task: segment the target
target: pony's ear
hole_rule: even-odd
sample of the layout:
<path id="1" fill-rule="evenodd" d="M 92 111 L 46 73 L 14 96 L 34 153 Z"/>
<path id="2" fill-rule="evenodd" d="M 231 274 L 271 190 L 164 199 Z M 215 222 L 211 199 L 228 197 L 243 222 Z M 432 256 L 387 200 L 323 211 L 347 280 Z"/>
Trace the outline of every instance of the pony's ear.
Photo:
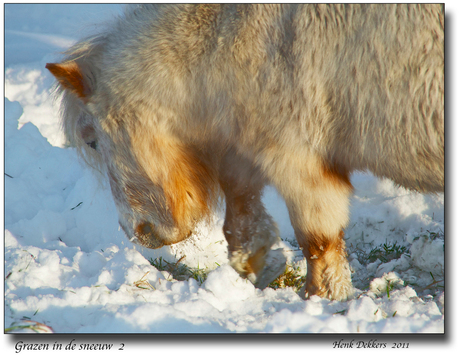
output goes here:
<path id="1" fill-rule="evenodd" d="M 84 75 L 79 65 L 75 62 L 68 62 L 64 63 L 47 63 L 46 67 L 55 77 L 62 86 L 63 88 L 72 92 L 75 94 L 85 103 L 87 102 L 91 93 L 91 89 L 88 78 Z"/>

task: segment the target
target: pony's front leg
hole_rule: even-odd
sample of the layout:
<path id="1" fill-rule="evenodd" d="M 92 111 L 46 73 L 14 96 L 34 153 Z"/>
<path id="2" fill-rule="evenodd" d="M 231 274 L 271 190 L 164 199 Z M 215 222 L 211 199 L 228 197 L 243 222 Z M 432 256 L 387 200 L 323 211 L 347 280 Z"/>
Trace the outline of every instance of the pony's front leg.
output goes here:
<path id="1" fill-rule="evenodd" d="M 348 177 L 348 171 L 331 165 L 317 157 L 311 157 L 298 166 L 291 164 L 295 159 L 286 162 L 284 171 L 289 173 L 282 179 L 278 179 L 278 189 L 285 199 L 297 240 L 307 262 L 307 272 L 305 292 L 306 297 L 317 295 L 324 298 L 339 300 L 346 300 L 353 292 L 350 269 L 347 258 L 343 229 L 348 225 L 349 203 L 349 197 L 353 189 Z"/>
<path id="2" fill-rule="evenodd" d="M 223 230 L 228 244 L 230 265 L 243 277 L 247 278 L 259 288 L 264 288 L 280 274 L 284 271 L 286 259 L 281 252 L 271 251 L 271 247 L 279 238 L 279 232 L 276 224 L 266 211 L 261 200 L 262 192 L 265 182 L 259 171 L 246 159 L 232 151 L 227 153 L 224 157 L 220 171 L 220 183 L 225 195 L 226 203 L 226 212 Z"/>

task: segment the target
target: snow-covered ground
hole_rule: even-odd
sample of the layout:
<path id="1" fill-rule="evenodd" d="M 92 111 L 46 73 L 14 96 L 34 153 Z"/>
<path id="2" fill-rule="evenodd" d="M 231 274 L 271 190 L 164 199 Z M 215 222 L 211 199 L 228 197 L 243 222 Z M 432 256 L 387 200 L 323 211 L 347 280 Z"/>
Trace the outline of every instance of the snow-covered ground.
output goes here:
<path id="1" fill-rule="evenodd" d="M 444 306 L 444 262 L 444 195 L 423 195 L 396 188 L 389 180 L 379 180 L 368 174 L 354 174 L 351 180 L 356 190 L 352 199 L 351 220 L 346 235 L 355 285 L 360 291 L 357 297 L 347 302 L 333 302 L 315 297 L 305 301 L 289 288 L 260 290 L 238 276 L 227 263 L 226 244 L 221 229 L 223 222 L 222 211 L 216 213 L 214 226 L 203 226 L 200 233 L 185 242 L 158 250 L 148 250 L 130 243 L 118 226 L 116 209 L 106 181 L 98 178 L 78 159 L 74 148 L 64 148 L 57 107 L 49 93 L 54 80 L 45 68 L 45 63 L 58 61 L 62 51 L 83 35 L 98 30 L 96 24 L 121 11 L 121 5 L 69 5 L 5 4 L 5 214 L 5 301 L 4 318 L 5 328 L 14 332 L 40 330 L 61 333 L 167 333 L 171 332 L 202 333 L 246 333 L 263 332 L 286 333 L 443 333 L 445 329 Z M 280 226 L 282 241 L 277 246 L 283 249 L 288 261 L 304 271 L 305 264 L 296 243 L 284 203 L 272 188 L 267 188 L 264 197 L 265 205 Z M 210 271 L 202 285 L 193 278 L 183 281 L 174 280 L 169 272 L 157 270 L 149 261 L 161 257 L 170 263 L 182 258 L 181 264 Z"/>

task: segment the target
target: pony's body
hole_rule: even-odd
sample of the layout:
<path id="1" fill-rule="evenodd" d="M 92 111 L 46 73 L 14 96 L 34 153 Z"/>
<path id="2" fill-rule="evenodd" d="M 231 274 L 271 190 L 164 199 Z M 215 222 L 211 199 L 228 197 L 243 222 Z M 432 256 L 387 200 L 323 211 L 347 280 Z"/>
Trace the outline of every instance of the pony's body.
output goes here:
<path id="1" fill-rule="evenodd" d="M 63 92 L 64 128 L 70 143 L 87 151 L 87 155 L 106 168 L 122 226 L 129 238 L 145 246 L 154 248 L 177 242 L 190 235 L 198 221 L 208 216 L 222 190 L 226 201 L 224 233 L 229 244 L 230 262 L 236 270 L 256 283 L 263 277 L 266 254 L 277 238 L 277 228 L 261 202 L 261 191 L 265 184 L 273 184 L 285 199 L 297 239 L 307 259 L 308 267 L 306 293 L 337 299 L 349 297 L 352 289 L 342 232 L 348 222 L 348 201 L 352 188 L 348 175 L 355 170 L 369 170 L 378 176 L 390 178 L 402 186 L 424 192 L 442 191 L 444 184 L 444 22 L 442 5 L 161 5 L 132 7 L 101 34 L 74 46 L 63 63 L 46 65 L 59 81 Z M 98 148 L 93 152 L 85 144 Z"/>

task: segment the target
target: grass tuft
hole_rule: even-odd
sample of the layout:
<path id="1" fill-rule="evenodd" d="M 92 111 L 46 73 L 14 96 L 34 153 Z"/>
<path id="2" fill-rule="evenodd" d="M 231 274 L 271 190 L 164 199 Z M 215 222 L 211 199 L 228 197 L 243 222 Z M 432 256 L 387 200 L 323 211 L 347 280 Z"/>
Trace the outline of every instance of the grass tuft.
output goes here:
<path id="1" fill-rule="evenodd" d="M 433 231 L 426 230 L 427 233 L 422 234 L 419 236 L 414 238 L 414 241 L 419 239 L 421 238 L 425 238 L 433 240 L 438 239 L 444 239 L 444 232 L 440 231 L 436 232 L 431 232 Z"/>
<path id="2" fill-rule="evenodd" d="M 54 331 L 51 327 L 39 322 L 34 321 L 29 319 L 25 319 L 28 317 L 24 317 L 20 322 L 14 322 L 10 327 L 5 329 L 5 333 L 25 333 L 29 332 L 38 333 L 54 333 Z"/>
<path id="3" fill-rule="evenodd" d="M 148 272 L 144 274 L 142 278 L 139 280 L 134 282 L 133 285 L 141 289 L 150 289 L 155 290 L 155 288 L 144 278 L 148 275 L 149 271 Z"/>
<path id="4" fill-rule="evenodd" d="M 295 268 L 291 265 L 288 265 L 286 268 L 284 273 L 279 276 L 273 281 L 269 285 L 270 288 L 277 289 L 281 288 L 292 287 L 296 293 L 302 288 L 306 281 L 306 276 L 301 271 L 300 267 Z"/>
<path id="5" fill-rule="evenodd" d="M 166 271 L 170 273 L 175 280 L 181 281 L 185 281 L 191 278 L 195 279 L 200 285 L 205 281 L 210 271 L 212 271 L 207 268 L 200 268 L 198 264 L 198 268 L 192 268 L 180 262 L 185 259 L 185 255 L 176 262 L 172 263 L 165 260 L 161 257 L 154 259 L 150 259 L 150 264 L 160 271 Z"/>
<path id="6" fill-rule="evenodd" d="M 378 246 L 372 249 L 367 257 L 368 263 L 372 263 L 380 259 L 384 264 L 394 259 L 398 259 L 404 254 L 409 256 L 409 249 L 405 246 L 398 245 L 396 241 L 392 244 L 385 243 Z"/>

